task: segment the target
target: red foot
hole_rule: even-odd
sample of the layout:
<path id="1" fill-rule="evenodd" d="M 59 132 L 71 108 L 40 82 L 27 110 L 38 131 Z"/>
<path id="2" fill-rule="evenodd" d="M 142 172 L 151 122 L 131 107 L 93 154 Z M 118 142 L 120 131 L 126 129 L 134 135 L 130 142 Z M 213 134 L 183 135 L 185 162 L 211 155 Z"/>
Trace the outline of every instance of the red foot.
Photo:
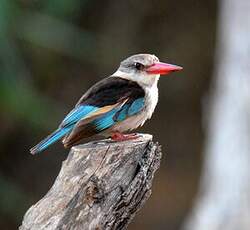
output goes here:
<path id="1" fill-rule="evenodd" d="M 123 134 L 119 132 L 115 132 L 111 135 L 111 139 L 115 141 L 123 141 L 137 139 L 138 137 L 136 133 L 128 134 Z"/>

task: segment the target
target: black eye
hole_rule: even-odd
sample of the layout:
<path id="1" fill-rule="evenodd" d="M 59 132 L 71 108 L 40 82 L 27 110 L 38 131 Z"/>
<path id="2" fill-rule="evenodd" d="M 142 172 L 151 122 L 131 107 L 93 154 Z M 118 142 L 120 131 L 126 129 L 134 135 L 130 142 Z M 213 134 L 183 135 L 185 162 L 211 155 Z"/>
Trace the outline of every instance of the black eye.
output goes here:
<path id="1" fill-rule="evenodd" d="M 136 69 L 138 70 L 142 70 L 144 67 L 144 65 L 138 62 L 135 62 L 134 64 Z"/>

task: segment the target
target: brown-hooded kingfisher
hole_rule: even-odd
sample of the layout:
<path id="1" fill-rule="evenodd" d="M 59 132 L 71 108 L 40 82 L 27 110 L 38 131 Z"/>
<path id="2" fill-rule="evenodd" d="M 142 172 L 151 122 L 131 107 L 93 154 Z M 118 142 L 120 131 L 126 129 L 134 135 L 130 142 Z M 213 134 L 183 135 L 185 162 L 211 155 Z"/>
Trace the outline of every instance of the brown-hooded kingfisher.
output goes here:
<path id="1" fill-rule="evenodd" d="M 162 63 L 155 55 L 147 54 L 138 54 L 130 57 L 121 62 L 119 67 L 115 73 L 92 86 L 80 99 L 73 109 L 64 119 L 55 131 L 30 150 L 32 154 L 39 153 L 55 142 L 61 139 L 64 147 L 70 147 L 78 143 L 81 139 L 97 135 L 101 135 L 110 137 L 115 141 L 122 141 L 136 138 L 136 134 L 124 134 L 143 125 L 146 120 L 150 119 L 158 101 L 158 90 L 157 85 L 160 75 L 165 75 L 175 71 L 180 71 L 182 67 L 170 64 Z"/>

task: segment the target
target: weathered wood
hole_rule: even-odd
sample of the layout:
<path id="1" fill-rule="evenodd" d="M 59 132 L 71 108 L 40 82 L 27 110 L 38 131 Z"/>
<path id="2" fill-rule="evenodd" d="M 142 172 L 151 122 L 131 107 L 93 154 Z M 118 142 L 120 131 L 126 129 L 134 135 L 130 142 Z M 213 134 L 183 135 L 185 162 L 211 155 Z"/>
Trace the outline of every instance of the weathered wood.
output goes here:
<path id="1" fill-rule="evenodd" d="M 53 186 L 47 194 L 27 211 L 19 230 L 38 229 L 48 230 L 55 229 L 72 229 L 76 230 L 89 229 L 125 229 L 136 213 L 150 196 L 153 177 L 160 164 L 161 152 L 158 144 L 152 142 L 152 136 L 147 134 L 141 134 L 138 139 L 117 143 L 110 140 L 106 140 L 79 145 L 72 148 L 66 160 L 63 162 L 61 170 Z"/>

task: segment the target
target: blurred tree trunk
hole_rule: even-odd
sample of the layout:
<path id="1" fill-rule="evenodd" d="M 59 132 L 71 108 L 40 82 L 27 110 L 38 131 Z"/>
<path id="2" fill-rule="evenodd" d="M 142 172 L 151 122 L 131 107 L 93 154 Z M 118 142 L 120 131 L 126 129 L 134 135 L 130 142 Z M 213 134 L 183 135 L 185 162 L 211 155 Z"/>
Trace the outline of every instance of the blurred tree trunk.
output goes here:
<path id="1" fill-rule="evenodd" d="M 184 228 L 192 230 L 215 230 L 219 229 L 236 230 L 250 230 L 250 0 L 224 0 L 220 1 L 219 16 L 217 53 L 215 79 L 210 106 L 206 108 L 209 113 L 206 114 L 209 120 L 205 152 L 205 158 L 201 186 L 195 207 Z"/>

